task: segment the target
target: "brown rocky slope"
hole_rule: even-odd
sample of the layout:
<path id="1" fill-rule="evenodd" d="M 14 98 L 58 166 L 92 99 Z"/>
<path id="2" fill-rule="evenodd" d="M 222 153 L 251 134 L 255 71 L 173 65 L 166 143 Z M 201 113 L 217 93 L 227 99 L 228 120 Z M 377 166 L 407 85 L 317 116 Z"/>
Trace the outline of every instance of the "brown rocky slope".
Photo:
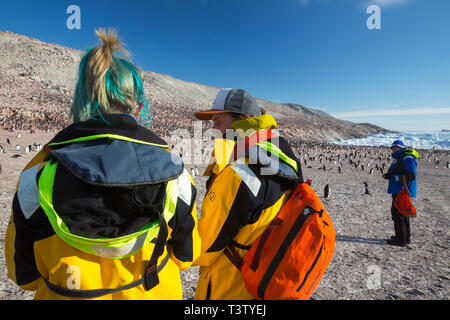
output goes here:
<path id="1" fill-rule="evenodd" d="M 9 130 L 19 129 L 51 131 L 60 129 L 68 124 L 68 111 L 72 98 L 77 76 L 77 68 L 83 52 L 54 44 L 45 43 L 36 39 L 6 31 L 0 31 L 0 127 Z M 176 128 L 192 129 L 193 111 L 209 108 L 219 88 L 184 81 L 165 75 L 145 70 L 145 91 L 152 104 L 151 109 L 153 115 L 152 128 L 158 135 L 169 137 Z M 295 141 L 324 142 L 343 139 L 356 138 L 387 131 L 381 127 L 365 124 L 358 124 L 336 119 L 321 111 L 293 104 L 281 104 L 266 100 L 258 99 L 259 104 L 277 119 L 282 134 Z"/>

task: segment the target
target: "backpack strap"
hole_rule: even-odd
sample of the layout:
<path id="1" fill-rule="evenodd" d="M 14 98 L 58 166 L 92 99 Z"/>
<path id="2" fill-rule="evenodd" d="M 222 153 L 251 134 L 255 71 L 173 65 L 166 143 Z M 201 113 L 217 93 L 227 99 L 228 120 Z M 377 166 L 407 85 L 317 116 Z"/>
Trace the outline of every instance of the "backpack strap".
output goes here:
<path id="1" fill-rule="evenodd" d="M 259 265 L 260 260 L 262 251 L 267 240 L 269 236 L 276 227 L 281 224 L 283 220 L 279 218 L 274 218 L 270 223 L 263 233 L 259 241 L 252 261 L 250 266 L 251 270 L 255 272 Z"/>
<path id="2" fill-rule="evenodd" d="M 398 171 L 400 167 L 402 162 L 406 155 L 406 152 L 405 154 L 404 150 L 397 160 L 397 162 L 393 169 L 388 171 L 389 174 L 400 174 Z"/>
<path id="3" fill-rule="evenodd" d="M 238 253 L 234 247 L 235 246 L 229 245 L 228 247 L 224 249 L 224 254 L 237 269 L 241 270 L 241 268 L 243 264 L 243 260 Z"/>
<path id="4" fill-rule="evenodd" d="M 236 266 L 236 268 L 240 270 L 243 264 L 243 260 L 240 256 L 236 249 L 237 248 L 245 250 L 249 250 L 251 247 L 251 245 L 244 245 L 239 243 L 234 240 L 232 240 L 230 244 L 229 244 L 227 248 L 225 248 L 224 253 L 229 260 Z"/>
<path id="5" fill-rule="evenodd" d="M 164 267 L 168 263 L 169 256 L 167 253 L 159 266 L 157 266 L 158 258 L 163 254 L 168 235 L 168 229 L 167 224 L 162 214 L 157 210 L 155 210 L 158 214 L 160 228 L 156 239 L 156 243 L 143 277 L 140 279 L 118 288 L 110 289 L 77 290 L 61 287 L 51 283 L 44 277 L 42 277 L 48 288 L 59 295 L 71 298 L 88 299 L 97 298 L 102 296 L 112 294 L 124 290 L 130 289 L 143 284 L 147 292 L 159 284 L 158 274 Z"/>
<path id="6" fill-rule="evenodd" d="M 244 245 L 239 243 L 234 240 L 232 240 L 231 245 L 232 245 L 236 248 L 242 249 L 245 250 L 249 250 L 251 247 L 251 245 Z"/>
<path id="7" fill-rule="evenodd" d="M 42 277 L 45 283 L 50 290 L 62 296 L 70 298 L 87 299 L 97 298 L 103 296 L 115 293 L 124 290 L 130 289 L 138 286 L 144 283 L 144 278 L 139 279 L 126 285 L 113 289 L 104 289 L 82 290 L 70 289 L 58 286 L 50 282 L 46 278 Z M 158 273 L 164 268 L 167 263 L 169 259 L 169 255 L 167 253 L 160 265 L 156 268 Z"/>
<path id="8" fill-rule="evenodd" d="M 155 246 L 148 264 L 148 266 L 145 272 L 144 281 L 145 288 L 147 291 L 152 289 L 154 287 L 159 284 L 159 281 L 157 267 L 158 258 L 163 254 L 166 243 L 168 236 L 168 227 L 166 222 L 162 214 L 159 210 L 154 210 L 158 213 L 159 225 L 160 226 Z"/>

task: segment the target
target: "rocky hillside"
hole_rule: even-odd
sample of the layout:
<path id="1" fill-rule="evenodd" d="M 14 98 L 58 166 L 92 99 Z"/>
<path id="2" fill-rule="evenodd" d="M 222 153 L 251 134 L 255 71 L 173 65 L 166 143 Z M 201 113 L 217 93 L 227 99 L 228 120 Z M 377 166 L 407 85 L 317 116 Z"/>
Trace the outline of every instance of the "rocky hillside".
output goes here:
<path id="1" fill-rule="evenodd" d="M 39 40 L 5 31 L 0 31 L 0 128 L 8 130 L 20 129 L 33 130 L 57 130 L 69 124 L 68 113 L 77 77 L 77 67 L 82 55 L 81 51 L 54 44 L 45 43 Z M 145 91 L 152 104 L 152 126 L 154 131 L 163 136 L 170 136 L 176 128 L 185 128 L 191 131 L 194 111 L 208 108 L 212 103 L 219 88 L 184 81 L 162 74 L 145 71 Z M 298 141 L 323 142 L 335 140 L 362 137 L 381 132 L 388 132 L 384 129 L 370 124 L 357 124 L 336 119 L 322 111 L 293 104 L 281 104 L 270 101 L 258 99 L 259 104 L 275 117 L 283 134 L 289 138 Z"/>

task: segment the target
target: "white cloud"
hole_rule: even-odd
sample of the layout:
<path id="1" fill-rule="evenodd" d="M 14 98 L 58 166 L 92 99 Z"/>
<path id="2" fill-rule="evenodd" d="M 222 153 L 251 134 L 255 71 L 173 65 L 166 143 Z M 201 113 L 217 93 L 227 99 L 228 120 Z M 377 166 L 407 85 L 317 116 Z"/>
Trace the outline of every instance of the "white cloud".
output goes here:
<path id="1" fill-rule="evenodd" d="M 435 115 L 450 114 L 450 107 L 435 108 L 427 107 L 421 107 L 423 108 L 401 109 L 393 109 L 371 110 L 360 111 L 344 112 L 336 113 L 332 114 L 333 117 L 340 118 L 346 118 L 369 117 L 374 117 L 397 116 L 425 115 Z"/>
<path id="2" fill-rule="evenodd" d="M 388 109 L 384 108 L 375 110 L 358 110 L 347 112 L 342 112 L 331 114 L 333 116 L 337 118 L 350 121 L 356 123 L 371 123 L 387 129 L 396 130 L 421 130 L 429 132 L 434 132 L 441 129 L 449 129 L 450 117 L 450 107 L 435 108 L 427 107 L 418 108 L 400 109 L 397 106 L 393 106 Z"/>

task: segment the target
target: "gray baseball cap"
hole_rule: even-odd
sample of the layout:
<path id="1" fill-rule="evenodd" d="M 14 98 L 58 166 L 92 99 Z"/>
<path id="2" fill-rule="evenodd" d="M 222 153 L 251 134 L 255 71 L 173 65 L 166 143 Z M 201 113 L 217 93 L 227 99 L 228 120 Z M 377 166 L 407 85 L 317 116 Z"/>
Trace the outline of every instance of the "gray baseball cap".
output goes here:
<path id="1" fill-rule="evenodd" d="M 233 88 L 228 88 L 226 89 L 221 89 L 218 93 L 214 102 L 211 110 L 199 112 L 194 113 L 196 118 L 202 120 L 210 120 L 214 114 L 229 113 L 247 114 L 251 116 L 256 116 L 261 115 L 261 109 L 258 104 L 255 98 L 254 98 L 247 92 L 245 90 Z"/>

